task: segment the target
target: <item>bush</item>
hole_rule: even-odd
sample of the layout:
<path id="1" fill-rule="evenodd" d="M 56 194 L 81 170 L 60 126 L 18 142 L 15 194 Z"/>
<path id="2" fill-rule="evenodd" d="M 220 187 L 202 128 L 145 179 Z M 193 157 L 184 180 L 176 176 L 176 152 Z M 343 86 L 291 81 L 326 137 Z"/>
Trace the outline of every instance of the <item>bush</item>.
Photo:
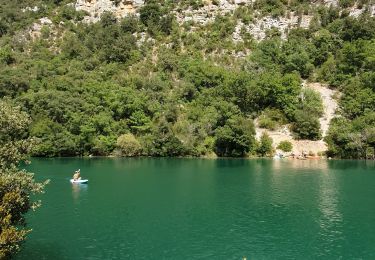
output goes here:
<path id="1" fill-rule="evenodd" d="M 112 136 L 105 136 L 101 135 L 97 137 L 96 137 L 93 142 L 92 152 L 96 155 L 106 155 L 110 154 L 113 150 L 115 146 L 115 143 L 116 139 Z"/>
<path id="2" fill-rule="evenodd" d="M 320 123 L 317 117 L 315 117 L 308 113 L 300 110 L 296 112 L 295 117 L 295 121 L 292 126 L 292 129 L 294 133 L 295 133 L 297 138 L 303 139 L 314 140 L 319 140 L 321 137 Z"/>
<path id="3" fill-rule="evenodd" d="M 291 142 L 287 141 L 281 141 L 277 147 L 277 149 L 279 149 L 283 151 L 284 152 L 291 152 L 293 148 L 293 146 Z"/>
<path id="4" fill-rule="evenodd" d="M 138 31 L 139 27 L 139 22 L 136 16 L 127 16 L 121 20 L 120 26 L 122 31 L 125 32 L 130 33 L 134 33 Z"/>
<path id="5" fill-rule="evenodd" d="M 355 2 L 354 0 L 339 0 L 339 5 L 344 8 L 347 8 L 353 6 Z"/>
<path id="6" fill-rule="evenodd" d="M 215 146 L 216 150 L 216 154 L 219 156 L 232 156 L 237 157 L 244 156 L 249 152 L 253 151 L 255 143 L 254 135 L 255 133 L 254 127 L 252 121 L 241 117 L 235 116 L 228 120 L 224 126 L 217 129 L 215 134 L 216 138 Z"/>
<path id="7" fill-rule="evenodd" d="M 136 156 L 140 154 L 142 149 L 141 145 L 134 135 L 129 133 L 130 134 L 124 134 L 118 137 L 117 142 L 117 144 L 116 144 L 121 156 L 128 156 L 126 157 Z"/>
<path id="8" fill-rule="evenodd" d="M 271 137 L 266 133 L 263 133 L 260 140 L 260 143 L 257 149 L 257 153 L 262 156 L 271 156 L 273 152 L 273 146 L 272 148 L 273 141 Z"/>
<path id="9" fill-rule="evenodd" d="M 162 13 L 161 8 L 159 4 L 155 2 L 150 2 L 152 3 L 148 3 L 141 8 L 140 11 L 140 19 L 143 24 L 147 26 L 149 26 L 153 24 L 158 24 L 162 15 Z"/>
<path id="10" fill-rule="evenodd" d="M 258 0 L 254 2 L 254 9 L 256 9 L 260 10 L 263 15 L 267 15 L 271 14 L 271 16 L 276 17 L 283 15 L 285 12 L 285 7 L 282 1 L 278 0 Z"/>
<path id="11" fill-rule="evenodd" d="M 26 223 L 25 218 L 26 213 L 31 209 L 38 207 L 40 203 L 31 201 L 32 195 L 43 192 L 44 185 L 48 182 L 42 183 L 36 183 L 32 174 L 19 169 L 20 163 L 25 163 L 33 143 L 31 139 L 25 139 L 30 121 L 27 115 L 19 109 L 6 102 L 0 101 L 0 259 L 8 259 L 19 250 L 20 243 L 24 241 L 27 234 L 31 231 L 24 228 Z"/>
<path id="12" fill-rule="evenodd" d="M 10 47 L 8 46 L 4 47 L 1 47 L 0 50 L 0 64 L 3 63 L 8 65 L 14 62 L 15 60 L 12 54 L 12 51 Z"/>
<path id="13" fill-rule="evenodd" d="M 258 121 L 259 127 L 268 129 L 273 130 L 275 130 L 281 126 L 287 123 L 287 119 L 281 111 L 277 109 L 266 109 L 260 116 Z"/>
<path id="14" fill-rule="evenodd" d="M 299 106 L 298 106 L 300 110 L 302 110 L 308 114 L 312 116 L 319 117 L 323 115 L 324 109 L 322 99 L 320 95 L 320 94 L 313 90 L 308 88 L 302 90 Z"/>

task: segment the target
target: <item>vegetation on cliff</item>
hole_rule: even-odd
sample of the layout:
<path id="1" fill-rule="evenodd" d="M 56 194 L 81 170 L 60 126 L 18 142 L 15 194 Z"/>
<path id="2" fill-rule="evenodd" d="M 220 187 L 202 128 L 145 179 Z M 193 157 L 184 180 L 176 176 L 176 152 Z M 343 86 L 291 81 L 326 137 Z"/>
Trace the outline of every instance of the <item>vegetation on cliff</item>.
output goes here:
<path id="1" fill-rule="evenodd" d="M 321 139 L 319 120 L 322 112 L 321 101 L 314 92 L 307 92 L 300 86 L 303 79 L 323 82 L 341 91 L 339 116 L 332 123 L 326 140 L 329 146 L 328 155 L 349 158 L 364 158 L 375 146 L 375 39 L 375 18 L 365 12 L 357 18 L 352 17 L 338 7 L 324 7 L 308 8 L 308 3 L 296 1 L 288 5 L 281 1 L 257 1 L 255 5 L 241 7 L 233 13 L 215 17 L 214 22 L 203 25 L 192 22 L 178 23 L 172 11 L 187 5 L 199 7 L 200 3 L 181 1 L 178 5 L 168 1 L 149 1 L 139 10 L 141 15 L 117 19 L 110 12 L 103 15 L 100 22 L 92 24 L 81 23 L 84 13 L 78 12 L 65 1 L 28 1 L 6 1 L 0 9 L 0 95 L 14 100 L 32 116 L 30 135 L 41 140 L 34 151 L 35 156 L 107 155 L 113 153 L 125 155 L 176 156 L 202 156 L 214 152 L 221 156 L 242 156 L 254 154 L 268 155 L 269 142 L 265 136 L 260 144 L 256 139 L 252 120 L 260 114 L 263 124 L 271 127 L 290 122 L 296 138 Z M 282 15 L 289 10 L 307 12 L 315 16 L 308 29 L 290 29 L 287 40 L 282 40 L 277 28 L 267 31 L 266 39 L 257 43 L 248 32 L 240 31 L 242 41 L 233 41 L 233 34 L 238 21 L 246 22 L 264 14 Z M 49 17 L 52 23 L 44 24 L 38 32 L 30 31 L 32 24 L 42 17 Z M 38 4 L 38 12 L 18 10 Z"/>

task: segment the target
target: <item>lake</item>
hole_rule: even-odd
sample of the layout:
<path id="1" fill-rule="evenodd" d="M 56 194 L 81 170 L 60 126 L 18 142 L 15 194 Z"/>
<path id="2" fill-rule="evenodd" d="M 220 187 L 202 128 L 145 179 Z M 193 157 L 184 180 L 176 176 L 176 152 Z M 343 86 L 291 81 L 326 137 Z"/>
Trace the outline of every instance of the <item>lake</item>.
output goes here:
<path id="1" fill-rule="evenodd" d="M 228 159 L 182 159 L 146 158 L 132 159 L 98 158 L 77 159 L 73 158 L 33 159 L 28 169 L 35 173 L 38 180 L 50 179 L 51 183 L 46 187 L 46 193 L 40 196 L 44 205 L 28 217 L 28 223 L 33 230 L 16 259 L 205 259 L 339 259 L 375 259 L 375 161 L 308 160 Z M 88 185 L 73 185 L 69 182 L 74 170 L 81 168 L 81 177 L 90 179 Z"/>

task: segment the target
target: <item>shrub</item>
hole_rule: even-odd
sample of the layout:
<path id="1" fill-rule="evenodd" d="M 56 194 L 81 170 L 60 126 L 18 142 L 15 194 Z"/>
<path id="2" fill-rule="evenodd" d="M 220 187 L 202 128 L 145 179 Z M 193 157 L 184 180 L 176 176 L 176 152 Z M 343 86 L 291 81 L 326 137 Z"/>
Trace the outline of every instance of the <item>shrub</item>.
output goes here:
<path id="1" fill-rule="evenodd" d="M 299 106 L 299 109 L 305 111 L 308 115 L 319 117 L 323 115 L 324 109 L 322 99 L 320 95 L 320 94 L 313 90 L 308 88 L 302 90 Z"/>
<path id="2" fill-rule="evenodd" d="M 118 137 L 117 142 L 117 144 L 116 144 L 121 156 L 127 156 L 131 157 L 132 156 L 136 156 L 140 154 L 142 149 L 141 145 L 138 140 L 137 140 L 133 134 L 129 133 L 130 134 L 124 134 Z"/>
<path id="3" fill-rule="evenodd" d="M 279 149 L 283 151 L 284 152 L 291 152 L 293 148 L 293 146 L 291 142 L 287 141 L 281 141 L 277 147 L 277 149 Z"/>
<path id="4" fill-rule="evenodd" d="M 271 156 L 273 152 L 273 146 L 272 148 L 273 141 L 271 137 L 266 133 L 263 133 L 260 140 L 260 143 L 257 149 L 257 153 L 262 156 Z"/>
<path id="5" fill-rule="evenodd" d="M 272 130 L 276 130 L 278 128 L 282 125 L 287 123 L 287 120 L 284 115 L 280 110 L 276 109 L 266 109 L 259 118 L 259 122 L 258 120 L 259 127 L 268 129 Z"/>
<path id="6" fill-rule="evenodd" d="M 354 0 L 339 0 L 339 5 L 344 8 L 347 8 L 353 6 L 355 2 Z"/>
<path id="7" fill-rule="evenodd" d="M 8 102 L 0 101 L 0 259 L 8 259 L 19 250 L 21 244 L 25 239 L 30 230 L 23 228 L 26 224 L 25 215 L 31 209 L 36 209 L 41 203 L 32 201 L 32 195 L 42 193 L 45 183 L 37 183 L 32 174 L 18 168 L 20 164 L 27 162 L 27 158 L 34 142 L 31 139 L 25 138 L 30 121 L 28 116 L 18 108 L 14 107 Z"/>
<path id="8" fill-rule="evenodd" d="M 139 28 L 139 24 L 138 20 L 136 16 L 127 16 L 121 20 L 120 26 L 122 31 L 124 32 L 133 33 L 137 32 Z"/>
<path id="9" fill-rule="evenodd" d="M 255 142 L 254 136 L 255 132 L 254 127 L 252 121 L 238 116 L 234 116 L 228 120 L 224 126 L 217 128 L 215 134 L 216 138 L 215 147 L 217 156 L 230 156 L 237 157 L 244 156 L 248 153 L 253 151 L 254 146 Z"/>
<path id="10" fill-rule="evenodd" d="M 297 138 L 303 139 L 314 140 L 319 140 L 321 137 L 320 123 L 317 117 L 315 117 L 312 115 L 304 111 L 298 110 L 295 115 L 295 121 L 292 126 L 292 129 L 294 133 L 295 133 Z"/>

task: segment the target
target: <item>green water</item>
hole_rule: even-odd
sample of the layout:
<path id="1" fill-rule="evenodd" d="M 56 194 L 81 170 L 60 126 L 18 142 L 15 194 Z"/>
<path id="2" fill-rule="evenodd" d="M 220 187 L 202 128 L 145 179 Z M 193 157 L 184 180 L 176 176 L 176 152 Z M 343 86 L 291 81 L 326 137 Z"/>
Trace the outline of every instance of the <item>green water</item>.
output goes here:
<path id="1" fill-rule="evenodd" d="M 42 198 L 44 206 L 27 218 L 33 231 L 16 259 L 216 259 L 316 259 L 375 259 L 375 162 L 355 161 L 245 160 L 157 159 L 94 159 L 34 159 L 30 169 L 35 172 L 38 180 L 50 179 L 51 182 Z M 88 177 L 89 185 L 72 185 L 69 181 L 73 170 L 81 168 L 82 177 Z"/>

